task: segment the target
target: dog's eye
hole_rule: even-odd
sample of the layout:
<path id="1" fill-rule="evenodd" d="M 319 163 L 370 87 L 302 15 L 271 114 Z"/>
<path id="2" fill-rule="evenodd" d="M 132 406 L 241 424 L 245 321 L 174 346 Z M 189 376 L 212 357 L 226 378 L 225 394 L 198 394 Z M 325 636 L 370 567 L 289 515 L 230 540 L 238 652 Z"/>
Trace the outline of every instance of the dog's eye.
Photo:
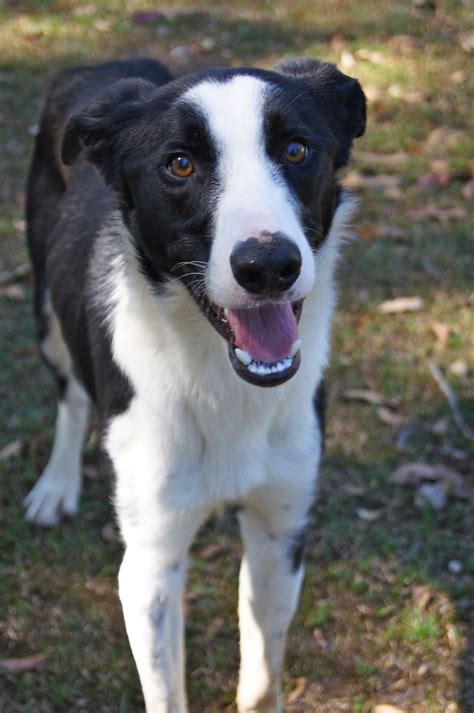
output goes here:
<path id="1" fill-rule="evenodd" d="M 180 178 L 186 178 L 192 174 L 194 170 L 194 166 L 192 160 L 185 154 L 179 154 L 173 158 L 167 166 L 169 171 L 174 175 Z"/>
<path id="2" fill-rule="evenodd" d="M 298 164 L 303 162 L 307 158 L 309 150 L 307 146 L 303 143 L 298 141 L 293 141 L 288 144 L 286 150 L 286 156 L 287 160 L 294 164 Z"/>

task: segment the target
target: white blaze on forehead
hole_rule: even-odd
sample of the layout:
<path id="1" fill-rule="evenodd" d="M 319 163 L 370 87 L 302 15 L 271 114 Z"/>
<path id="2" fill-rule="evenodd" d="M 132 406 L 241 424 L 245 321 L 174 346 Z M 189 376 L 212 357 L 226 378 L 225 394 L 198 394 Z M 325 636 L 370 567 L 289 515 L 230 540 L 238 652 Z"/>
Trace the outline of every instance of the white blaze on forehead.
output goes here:
<path id="1" fill-rule="evenodd" d="M 233 278 L 229 258 L 235 244 L 264 230 L 273 232 L 281 231 L 298 245 L 303 259 L 301 274 L 292 289 L 292 300 L 304 296 L 312 286 L 314 275 L 314 263 L 311 251 L 300 224 L 297 209 L 288 187 L 278 175 L 267 153 L 264 121 L 266 96 L 276 89 L 266 82 L 251 75 L 238 75 L 225 82 L 207 80 L 193 87 L 185 93 L 183 100 L 192 103 L 205 117 L 217 155 L 217 168 L 220 183 L 215 205 L 214 224 L 215 233 L 209 262 L 208 289 L 211 299 L 223 306 L 244 306 L 250 303 L 249 297 Z"/>

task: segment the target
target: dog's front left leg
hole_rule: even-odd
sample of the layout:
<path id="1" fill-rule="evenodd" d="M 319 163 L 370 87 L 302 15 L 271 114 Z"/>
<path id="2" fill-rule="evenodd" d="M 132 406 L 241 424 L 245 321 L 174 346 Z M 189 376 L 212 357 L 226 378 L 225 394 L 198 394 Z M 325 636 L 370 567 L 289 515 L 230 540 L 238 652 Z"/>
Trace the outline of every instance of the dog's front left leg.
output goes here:
<path id="1" fill-rule="evenodd" d="M 203 518 L 202 513 L 187 512 L 183 513 L 168 513 L 166 519 L 168 523 L 153 541 L 125 535 L 126 549 L 119 575 L 119 590 L 128 636 L 139 674 L 148 713 L 185 713 L 187 709 L 185 688 L 183 593 L 185 582 L 187 553 L 193 537 Z"/>

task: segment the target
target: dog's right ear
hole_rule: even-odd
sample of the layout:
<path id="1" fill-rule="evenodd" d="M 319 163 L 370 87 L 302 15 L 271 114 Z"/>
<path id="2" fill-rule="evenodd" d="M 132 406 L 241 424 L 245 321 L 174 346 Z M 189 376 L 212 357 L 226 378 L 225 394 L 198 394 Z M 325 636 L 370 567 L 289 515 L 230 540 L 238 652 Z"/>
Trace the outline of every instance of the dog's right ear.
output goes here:
<path id="1" fill-rule="evenodd" d="M 64 129 L 61 148 L 61 159 L 67 165 L 71 165 L 82 159 L 90 161 L 99 168 L 107 182 L 111 182 L 115 171 L 114 150 L 118 139 L 133 121 L 140 117 L 145 103 L 157 89 L 156 85 L 146 80 L 134 78 L 118 80 L 106 90 L 98 94 L 96 98 L 79 112 L 69 118 Z"/>

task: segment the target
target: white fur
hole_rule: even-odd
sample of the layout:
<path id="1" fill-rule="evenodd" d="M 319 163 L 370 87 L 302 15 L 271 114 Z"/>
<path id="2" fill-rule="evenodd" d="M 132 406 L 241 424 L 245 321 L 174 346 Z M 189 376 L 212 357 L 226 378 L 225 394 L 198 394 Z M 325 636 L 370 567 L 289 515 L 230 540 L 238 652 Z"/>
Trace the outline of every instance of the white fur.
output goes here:
<path id="1" fill-rule="evenodd" d="M 222 502 L 237 501 L 245 506 L 242 524 L 246 553 L 243 560 L 239 604 L 242 662 L 238 698 L 239 710 L 275 713 L 281 709 L 280 672 L 286 630 L 296 605 L 303 572 L 291 573 L 285 549 L 290 538 L 303 527 L 314 493 L 320 452 L 319 433 L 311 400 L 327 360 L 331 316 L 335 300 L 333 274 L 339 244 L 354 204 L 347 200 L 338 209 L 330 235 L 314 261 L 315 283 L 305 302 L 299 330 L 303 342 L 300 370 L 287 384 L 265 390 L 248 384 L 237 377 L 230 363 L 225 341 L 217 334 L 180 283 L 170 283 L 167 296 L 156 297 L 136 266 L 128 233 L 117 217 L 110 229 L 121 242 L 120 257 L 113 262 L 105 289 L 109 302 L 109 319 L 114 357 L 136 392 L 128 409 L 109 423 L 105 444 L 117 474 L 116 504 L 126 552 L 120 575 L 120 591 L 128 631 L 140 675 L 148 710 L 154 713 L 184 713 L 186 707 L 184 689 L 183 619 L 181 603 L 187 552 L 194 535 L 208 514 Z M 159 625 L 153 611 L 160 610 Z"/>
<path id="2" fill-rule="evenodd" d="M 211 299 L 222 307 L 245 307 L 252 303 L 247 292 L 237 283 L 232 273 L 229 258 L 236 243 L 260 234 L 264 230 L 272 232 L 281 231 L 298 246 L 302 259 L 301 271 L 287 298 L 294 301 L 306 296 L 312 287 L 314 279 L 314 265 L 310 247 L 303 232 L 295 204 L 286 185 L 279 177 L 266 152 L 263 122 L 264 115 L 263 108 L 266 94 L 271 91 L 271 85 L 252 76 L 237 76 L 226 83 L 207 81 L 194 86 L 184 95 L 183 100 L 194 104 L 206 117 L 215 144 L 218 148 L 218 168 L 222 186 L 217 197 L 215 216 L 215 231 L 208 271 L 208 293 Z"/>
<path id="3" fill-rule="evenodd" d="M 26 519 L 39 525 L 48 526 L 56 525 L 63 515 L 73 516 L 77 510 L 82 482 L 81 473 L 81 462 L 83 443 L 87 428 L 90 405 L 88 396 L 78 381 L 70 374 L 64 397 L 59 403 L 55 431 L 54 444 L 51 456 L 43 473 L 23 502 L 27 509 Z"/>

